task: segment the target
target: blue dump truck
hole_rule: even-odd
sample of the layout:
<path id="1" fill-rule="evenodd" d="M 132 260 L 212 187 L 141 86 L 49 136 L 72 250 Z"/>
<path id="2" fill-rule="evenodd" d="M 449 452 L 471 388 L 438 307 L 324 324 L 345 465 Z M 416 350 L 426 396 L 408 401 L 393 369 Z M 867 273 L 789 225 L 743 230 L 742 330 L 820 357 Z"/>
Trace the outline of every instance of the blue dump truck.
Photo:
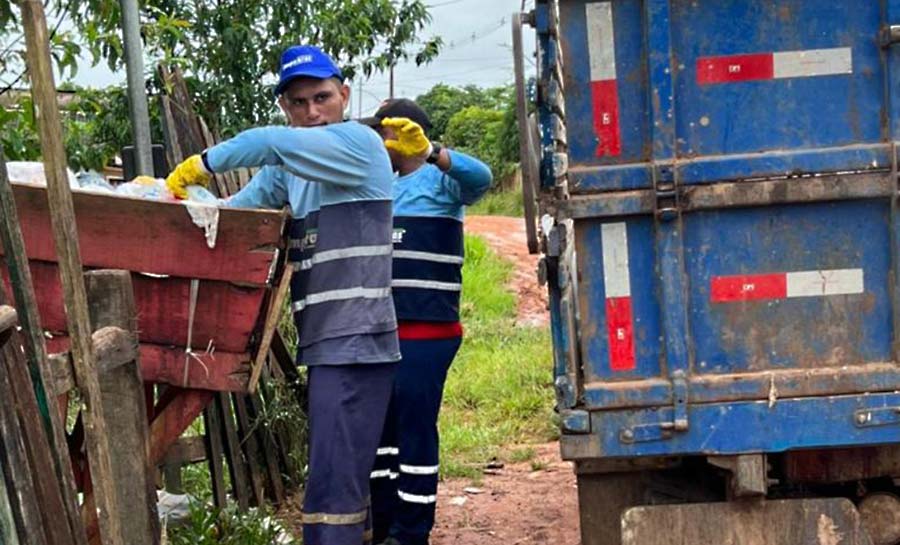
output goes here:
<path id="1" fill-rule="evenodd" d="M 900 133 L 900 0 L 537 0 L 533 11 L 516 15 L 513 22 L 529 246 L 543 255 L 539 275 L 550 293 L 556 398 L 563 458 L 575 462 L 583 545 L 888 545 L 900 543 L 900 262 L 898 144 Z M 536 32 L 537 81 L 530 88 L 523 75 L 522 32 Z"/>

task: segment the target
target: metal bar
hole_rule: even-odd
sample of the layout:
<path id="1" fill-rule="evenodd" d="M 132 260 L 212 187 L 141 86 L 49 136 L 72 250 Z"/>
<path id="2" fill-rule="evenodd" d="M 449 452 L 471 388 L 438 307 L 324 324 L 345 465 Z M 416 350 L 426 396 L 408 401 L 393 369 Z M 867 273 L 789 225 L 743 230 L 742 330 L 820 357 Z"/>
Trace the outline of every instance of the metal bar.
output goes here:
<path id="1" fill-rule="evenodd" d="M 774 370 L 746 373 L 712 374 L 694 375 L 688 382 L 692 403 L 762 400 L 776 402 L 789 398 L 852 394 L 880 391 L 888 392 L 900 390 L 900 371 L 894 363 L 870 363 L 850 366 Z M 671 385 L 665 379 L 651 379 L 616 382 L 591 382 L 586 384 L 583 396 L 586 408 L 609 409 L 650 407 L 667 405 L 672 397 Z"/>
<path id="2" fill-rule="evenodd" d="M 646 4 L 647 30 L 651 92 L 650 102 L 653 106 L 652 110 L 653 122 L 653 147 L 652 156 L 655 161 L 670 159 L 676 155 L 676 133 L 674 99 L 673 74 L 671 63 L 670 13 L 669 0 L 648 0 Z"/>
<path id="3" fill-rule="evenodd" d="M 530 253 L 535 254 L 539 252 L 536 224 L 535 188 L 539 184 L 537 168 L 535 168 L 536 159 L 532 154 L 534 147 L 531 141 L 532 133 L 529 126 L 527 95 L 525 85 L 525 80 L 523 56 L 522 29 L 523 22 L 528 16 L 523 13 L 514 13 L 512 17 L 512 33 L 516 96 L 516 116 L 519 129 L 519 141 L 520 167 L 522 174 L 522 184 L 527 245 Z"/>
<path id="4" fill-rule="evenodd" d="M 856 172 L 883 172 L 890 168 L 891 144 L 878 143 L 802 150 L 775 151 L 751 154 L 737 154 L 659 161 L 652 163 L 634 163 L 622 165 L 596 166 L 574 165 L 569 170 L 572 193 L 588 193 L 600 191 L 633 190 L 652 187 L 652 171 L 654 167 L 672 169 L 684 187 L 704 184 L 753 179 L 776 179 L 792 176 Z"/>
<path id="5" fill-rule="evenodd" d="M 140 33 L 140 20 L 138 4 L 138 0 L 120 0 L 122 19 L 123 40 L 125 52 L 129 106 L 135 150 L 135 159 L 136 173 L 139 175 L 154 176 L 152 158 L 150 121 L 144 77 L 143 48 Z"/>
<path id="6" fill-rule="evenodd" d="M 90 324 L 73 203 L 66 172 L 67 165 L 51 61 L 46 19 L 42 3 L 38 0 L 22 0 L 20 4 L 27 45 L 27 67 L 32 83 L 48 187 L 48 199 L 67 312 L 68 329 L 71 339 L 77 379 L 85 405 L 84 415 L 87 434 L 88 457 L 96 496 L 101 533 L 104 545 L 123 545 L 121 525 L 113 482 L 113 475 L 100 389 L 93 353 Z"/>
<path id="7" fill-rule="evenodd" d="M 668 456 L 692 454 L 739 454 L 759 452 L 781 452 L 793 449 L 850 447 L 896 443 L 900 420 L 887 421 L 880 425 L 859 425 L 854 416 L 866 411 L 873 413 L 891 408 L 895 416 L 900 405 L 900 394 L 891 392 L 836 396 L 824 398 L 810 397 L 783 399 L 772 405 L 767 400 L 736 402 L 691 404 L 691 428 L 679 433 L 662 434 L 644 441 L 625 442 L 621 440 L 621 431 L 630 429 L 635 430 L 647 425 L 659 427 L 672 420 L 674 411 L 670 408 L 631 409 L 626 411 L 592 411 L 591 429 L 598 432 L 585 435 L 562 435 L 561 448 L 565 459 L 605 457 Z M 823 405 L 828 405 L 828 413 L 823 413 Z M 749 428 L 747 422 L 755 423 Z"/>
<path id="8" fill-rule="evenodd" d="M 895 192 L 889 171 L 863 174 L 833 175 L 805 178 L 759 181 L 729 182 L 699 186 L 680 186 L 681 212 L 794 203 L 803 203 L 882 198 L 890 198 Z M 655 192 L 650 190 L 636 190 L 587 195 L 577 195 L 559 205 L 563 217 L 575 219 L 599 218 L 654 213 Z"/>

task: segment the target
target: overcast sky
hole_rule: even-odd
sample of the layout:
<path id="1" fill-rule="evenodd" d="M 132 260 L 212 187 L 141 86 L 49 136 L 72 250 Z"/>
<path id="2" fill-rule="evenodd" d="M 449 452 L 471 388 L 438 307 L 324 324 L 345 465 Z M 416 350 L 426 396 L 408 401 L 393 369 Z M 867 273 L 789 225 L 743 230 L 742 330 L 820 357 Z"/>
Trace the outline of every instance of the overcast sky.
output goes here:
<path id="1" fill-rule="evenodd" d="M 442 36 L 444 47 L 436 60 L 428 65 L 416 66 L 414 62 L 398 65 L 395 70 L 395 96 L 414 98 L 440 82 L 452 85 L 476 84 L 480 86 L 493 86 L 513 82 L 513 70 L 511 44 L 511 13 L 521 10 L 522 0 L 428 0 L 433 20 L 430 26 L 421 33 L 421 38 L 429 38 L 435 35 Z M 389 79 L 387 73 L 374 76 L 363 83 L 362 102 L 362 115 L 370 115 L 389 94 Z M 124 82 L 126 74 L 114 74 L 103 66 L 88 68 L 89 60 L 85 60 L 74 81 L 80 85 L 95 87 Z M 530 54 L 534 51 L 533 28 L 525 26 L 526 74 L 534 70 Z M 359 109 L 358 83 L 352 84 L 352 116 L 356 116 Z M 530 7 L 534 2 L 529 0 L 525 4 Z"/>

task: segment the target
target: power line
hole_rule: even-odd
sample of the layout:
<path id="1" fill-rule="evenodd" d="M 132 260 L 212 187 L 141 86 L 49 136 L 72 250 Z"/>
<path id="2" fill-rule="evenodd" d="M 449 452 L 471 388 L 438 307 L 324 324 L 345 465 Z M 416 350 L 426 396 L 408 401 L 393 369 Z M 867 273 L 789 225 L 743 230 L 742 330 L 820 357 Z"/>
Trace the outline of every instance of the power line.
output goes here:
<path id="1" fill-rule="evenodd" d="M 450 0 L 448 1 L 447 1 L 435 4 L 426 4 L 426 6 L 425 7 L 430 9 L 433 8 L 442 7 L 457 4 L 462 2 L 466 0 Z"/>

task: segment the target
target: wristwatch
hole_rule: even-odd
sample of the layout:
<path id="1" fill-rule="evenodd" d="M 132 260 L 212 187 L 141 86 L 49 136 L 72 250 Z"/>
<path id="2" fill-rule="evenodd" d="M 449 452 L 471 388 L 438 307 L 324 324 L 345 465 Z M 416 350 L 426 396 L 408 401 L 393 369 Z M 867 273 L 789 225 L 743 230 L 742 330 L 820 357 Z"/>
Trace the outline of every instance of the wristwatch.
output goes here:
<path id="1" fill-rule="evenodd" d="M 428 163 L 433 164 L 437 163 L 440 157 L 441 150 L 443 149 L 442 145 L 436 142 L 431 143 L 432 148 L 431 153 L 427 156 L 426 161 Z"/>

